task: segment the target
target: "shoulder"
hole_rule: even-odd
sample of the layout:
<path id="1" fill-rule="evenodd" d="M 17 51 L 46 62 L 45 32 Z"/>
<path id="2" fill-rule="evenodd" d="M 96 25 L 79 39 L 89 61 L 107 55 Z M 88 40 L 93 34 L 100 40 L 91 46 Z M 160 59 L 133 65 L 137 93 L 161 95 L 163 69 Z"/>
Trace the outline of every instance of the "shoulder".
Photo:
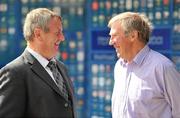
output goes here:
<path id="1" fill-rule="evenodd" d="M 22 62 L 23 60 L 21 56 L 18 57 L 5 65 L 3 68 L 7 68 L 12 69 L 13 68 L 17 68 L 22 65 Z"/>
<path id="2" fill-rule="evenodd" d="M 175 68 L 175 64 L 168 58 L 164 55 L 156 51 L 152 50 L 149 52 L 149 54 L 146 59 L 146 62 L 149 66 L 154 67 L 157 69 L 164 69 L 162 70 L 169 68 Z"/>
<path id="3" fill-rule="evenodd" d="M 22 56 L 20 56 L 18 57 L 5 65 L 5 66 L 1 68 L 0 73 L 1 74 L 6 73 L 8 73 L 6 72 L 11 73 L 15 75 L 20 72 L 23 74 L 23 73 L 25 69 L 25 64 L 24 60 Z"/>
<path id="4" fill-rule="evenodd" d="M 172 61 L 163 54 L 153 50 L 150 51 L 150 56 L 152 56 L 152 58 L 159 63 L 167 63 L 172 64 Z M 156 59 L 157 60 L 155 60 L 155 59 Z"/>
<path id="5" fill-rule="evenodd" d="M 24 81 L 23 82 L 26 72 L 27 69 L 25 69 L 26 67 L 23 61 L 22 57 L 19 57 L 17 58 L 6 65 L 2 68 L 0 70 L 0 86 L 5 87 L 3 86 L 10 85 L 23 85 Z"/>

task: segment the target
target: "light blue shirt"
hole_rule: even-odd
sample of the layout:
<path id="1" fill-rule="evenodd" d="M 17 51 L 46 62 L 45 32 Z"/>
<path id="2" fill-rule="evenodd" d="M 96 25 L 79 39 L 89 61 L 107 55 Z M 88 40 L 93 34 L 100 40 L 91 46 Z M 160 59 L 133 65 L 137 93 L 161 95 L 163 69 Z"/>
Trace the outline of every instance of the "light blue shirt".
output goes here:
<path id="1" fill-rule="evenodd" d="M 152 50 L 146 45 L 136 56 L 131 63 L 124 63 L 123 59 L 119 59 L 116 63 L 114 70 L 114 77 L 115 81 L 114 86 L 112 97 L 112 117 L 115 118 L 180 118 L 180 73 L 175 69 L 175 65 L 167 58 L 159 53 Z"/>

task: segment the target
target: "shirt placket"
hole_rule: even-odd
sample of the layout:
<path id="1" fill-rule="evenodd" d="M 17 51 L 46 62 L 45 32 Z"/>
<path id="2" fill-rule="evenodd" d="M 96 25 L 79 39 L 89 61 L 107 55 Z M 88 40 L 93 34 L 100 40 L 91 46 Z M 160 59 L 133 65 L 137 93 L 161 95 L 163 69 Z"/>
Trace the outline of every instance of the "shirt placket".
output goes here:
<path id="1" fill-rule="evenodd" d="M 125 88 L 124 97 L 123 104 L 124 102 L 123 109 L 123 118 L 128 118 L 126 117 L 127 113 L 127 109 L 128 95 L 129 87 L 131 79 L 131 72 L 129 68 L 129 66 L 128 66 L 126 79 L 125 84 Z"/>

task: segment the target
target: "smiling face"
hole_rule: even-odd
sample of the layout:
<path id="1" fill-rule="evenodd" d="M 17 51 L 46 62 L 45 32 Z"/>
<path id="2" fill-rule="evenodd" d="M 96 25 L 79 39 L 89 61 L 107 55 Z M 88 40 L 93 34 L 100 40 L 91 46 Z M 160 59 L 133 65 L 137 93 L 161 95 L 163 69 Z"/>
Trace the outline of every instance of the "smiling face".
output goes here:
<path id="1" fill-rule="evenodd" d="M 109 41 L 109 45 L 115 46 L 113 47 L 115 48 L 117 55 L 119 59 L 120 57 L 126 60 L 127 60 L 128 54 L 130 50 L 131 44 L 131 43 L 128 37 L 126 36 L 125 35 L 123 29 L 119 26 L 121 25 L 117 22 L 114 22 L 111 27 L 109 35 L 111 36 Z"/>
<path id="2" fill-rule="evenodd" d="M 151 31 L 151 23 L 149 22 L 147 17 L 138 13 L 130 12 L 124 12 L 115 16 L 109 21 L 108 26 L 110 29 L 110 33 L 109 33 L 111 37 L 109 43 L 111 45 L 116 49 L 117 55 L 120 58 L 122 58 L 129 63 L 130 62 L 131 62 L 144 46 L 148 43 L 149 39 L 149 35 Z"/>
<path id="3" fill-rule="evenodd" d="M 62 32 L 63 28 L 62 30 L 62 25 L 61 20 L 57 17 L 53 17 L 50 21 L 48 27 L 49 27 L 49 31 L 47 32 L 42 31 L 41 40 L 40 47 L 41 47 L 40 51 L 41 49 L 41 53 L 45 58 L 50 59 L 55 56 L 56 56 L 59 50 L 59 45 L 61 41 L 64 41 L 64 36 Z"/>

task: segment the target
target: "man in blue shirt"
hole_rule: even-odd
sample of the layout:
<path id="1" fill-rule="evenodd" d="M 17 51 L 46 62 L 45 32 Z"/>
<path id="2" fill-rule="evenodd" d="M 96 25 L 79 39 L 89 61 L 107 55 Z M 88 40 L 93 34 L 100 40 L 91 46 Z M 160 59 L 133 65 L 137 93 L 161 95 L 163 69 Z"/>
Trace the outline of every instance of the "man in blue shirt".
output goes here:
<path id="1" fill-rule="evenodd" d="M 149 48 L 149 46 L 147 45 L 151 31 L 151 24 L 145 16 L 138 13 L 129 12 L 125 12 L 117 15 L 110 20 L 108 26 L 110 29 L 110 39 L 109 44 L 115 47 L 118 58 L 119 58 L 115 65 L 114 72 L 114 76 L 115 82 L 112 97 L 112 117 L 115 118 L 176 118 L 180 118 L 180 76 L 179 72 L 175 69 L 175 65 L 167 58 L 161 54 Z"/>

